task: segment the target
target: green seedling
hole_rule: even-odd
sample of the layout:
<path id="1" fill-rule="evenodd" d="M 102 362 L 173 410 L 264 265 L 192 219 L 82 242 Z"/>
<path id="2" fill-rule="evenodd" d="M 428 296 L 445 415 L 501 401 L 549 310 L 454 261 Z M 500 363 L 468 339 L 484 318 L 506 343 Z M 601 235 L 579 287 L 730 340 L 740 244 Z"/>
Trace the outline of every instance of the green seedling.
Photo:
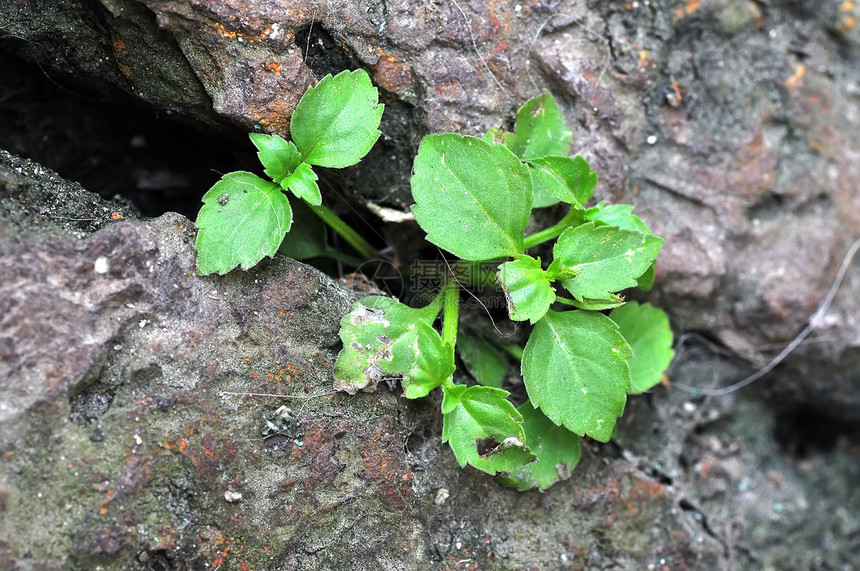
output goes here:
<path id="1" fill-rule="evenodd" d="M 293 113 L 290 125 L 291 142 L 275 134 L 251 133 L 250 138 L 255 147 L 268 180 L 246 171 L 226 173 L 205 195 L 196 223 L 198 233 L 195 245 L 198 252 L 197 268 L 199 274 L 224 274 L 237 267 L 247 270 L 263 259 L 276 253 L 293 225 L 293 209 L 286 193 L 290 193 L 338 233 L 364 257 L 375 258 L 375 250 L 359 235 L 323 205 L 314 166 L 340 168 L 356 164 L 366 155 L 378 138 L 383 105 L 378 103 L 378 93 L 364 69 L 327 76 L 303 95 Z M 324 238 L 318 238 L 318 225 L 302 222 L 293 246 L 284 247 L 287 254 L 306 254 L 342 257 L 325 246 Z"/>
<path id="2" fill-rule="evenodd" d="M 626 204 L 586 206 L 598 179 L 584 158 L 567 156 L 573 136 L 549 92 L 528 101 L 518 112 L 513 134 L 494 127 L 483 139 L 449 133 L 426 136 L 420 144 L 411 179 L 414 217 L 431 242 L 478 272 L 473 285 L 492 283 L 504 294 L 510 319 L 532 327 L 524 347 L 507 343 L 478 329 L 458 331 L 461 285 L 456 279 L 447 281 L 429 305 L 415 309 L 384 295 L 360 299 L 341 321 L 340 335 L 343 345 L 334 369 L 335 388 L 351 393 L 375 390 L 380 381 L 400 381 L 405 398 L 416 399 L 441 389 L 442 440 L 450 445 L 460 466 L 470 465 L 517 489 L 544 488 L 569 477 L 580 456 L 580 438 L 609 441 L 629 395 L 647 391 L 660 382 L 672 357 L 672 335 L 666 314 L 651 305 L 625 301 L 622 292 L 631 287 L 651 289 L 657 255 L 663 243 Z M 367 74 L 360 70 L 326 77 L 302 97 L 291 120 L 291 142 L 276 135 L 251 134 L 268 180 L 248 172 L 228 173 L 206 193 L 197 222 L 198 272 L 223 274 L 238 266 L 245 270 L 279 250 L 295 257 L 337 255 L 325 242 L 325 222 L 368 260 L 378 255 L 371 246 L 323 205 L 314 166 L 338 168 L 358 163 L 378 138 L 382 106 Z M 567 211 L 553 226 L 525 235 L 533 210 L 558 205 Z M 506 391 L 510 360 L 520 361 L 523 390 Z M 477 384 L 456 375 L 458 357 Z M 299 231 L 289 241 L 283 239 L 293 226 Z"/>
<path id="3" fill-rule="evenodd" d="M 461 466 L 470 465 L 517 489 L 545 488 L 569 476 L 580 457 L 580 438 L 586 436 L 604 442 L 610 439 L 629 395 L 649 390 L 661 380 L 673 355 L 671 331 L 665 313 L 647 304 L 626 303 L 620 292 L 636 286 L 646 290 L 652 285 L 655 260 L 663 242 L 625 205 L 585 207 L 598 180 L 583 157 L 566 156 L 573 137 L 550 94 L 546 93 L 526 103 L 518 113 L 513 134 L 494 128 L 482 139 L 450 133 L 424 137 L 414 164 L 412 182 L 413 214 L 430 242 L 477 267 L 496 266 L 496 281 L 506 297 L 510 319 L 534 325 L 524 348 L 505 347 L 464 331 L 458 340 L 460 282 L 448 281 L 430 305 L 416 310 L 387 297 L 368 297 L 356 303 L 340 324 L 343 347 L 335 367 L 335 387 L 348 392 L 374 390 L 380 381 L 400 380 L 407 398 L 421 398 L 438 387 L 442 389 L 443 441 L 448 442 Z M 568 211 L 556 225 L 529 235 L 525 234 L 532 210 L 565 203 Z M 525 401 L 517 409 L 504 388 L 507 354 L 520 359 Z M 473 385 L 455 383 L 455 348 L 478 383 Z M 551 241 L 551 259 L 546 263 L 528 251 Z M 434 325 L 441 316 L 441 333 Z"/>

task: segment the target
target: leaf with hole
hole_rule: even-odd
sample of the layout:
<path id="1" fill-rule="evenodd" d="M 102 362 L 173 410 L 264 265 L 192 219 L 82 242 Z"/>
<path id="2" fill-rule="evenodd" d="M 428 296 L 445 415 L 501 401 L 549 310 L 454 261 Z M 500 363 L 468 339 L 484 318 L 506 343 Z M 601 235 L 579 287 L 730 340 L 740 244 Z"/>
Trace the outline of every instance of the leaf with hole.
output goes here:
<path id="1" fill-rule="evenodd" d="M 340 168 L 353 165 L 368 153 L 380 135 L 379 127 L 384 106 L 378 103 L 378 91 L 372 84 L 366 71 L 360 69 L 353 71 L 344 71 L 335 76 L 327 75 L 316 86 L 309 89 L 301 98 L 291 118 L 290 130 L 292 138 L 302 155 L 303 161 L 312 165 L 334 168 Z"/>
<path id="2" fill-rule="evenodd" d="M 402 379 L 407 398 L 417 398 L 423 396 L 451 376 L 455 368 L 451 351 L 445 348 L 439 335 L 431 325 L 435 316 L 428 311 L 411 308 L 391 298 L 380 296 L 370 296 L 356 303 L 351 310 L 341 321 L 340 336 L 343 343 L 343 349 L 338 356 L 335 366 L 335 389 L 354 394 L 359 390 L 373 391 L 380 380 Z"/>
<path id="3" fill-rule="evenodd" d="M 519 254 L 523 249 L 523 236 L 532 206 L 532 186 L 527 167 L 503 146 L 490 144 L 480 139 L 452 134 L 426 136 L 422 141 L 413 167 L 412 192 L 415 203 L 411 208 L 416 220 L 427 233 L 427 240 L 465 260 L 486 260 Z"/>
<path id="4" fill-rule="evenodd" d="M 567 156 L 572 139 L 572 132 L 565 123 L 564 117 L 549 92 L 544 93 L 528 101 L 519 109 L 516 119 L 514 133 L 505 135 L 505 143 L 508 148 L 521 159 L 526 161 L 545 156 Z"/>
<path id="5" fill-rule="evenodd" d="M 522 417 L 506 398 L 509 392 L 491 387 L 455 385 L 444 390 L 442 407 L 443 419 L 443 442 L 449 443 L 461 468 L 467 464 L 492 475 L 502 471 L 508 471 L 533 460 L 534 455 L 525 444 L 525 434 L 522 427 Z"/>
<path id="6" fill-rule="evenodd" d="M 581 454 L 581 437 L 552 422 L 539 410 L 534 408 L 528 401 L 517 409 L 523 418 L 523 424 L 527 444 L 537 457 L 536 461 L 514 469 L 507 473 L 497 476 L 498 480 L 505 485 L 523 491 L 534 488 L 545 490 L 557 482 L 568 479 L 579 461 Z"/>
<path id="7" fill-rule="evenodd" d="M 665 312 L 649 304 L 640 304 L 634 301 L 612 311 L 608 316 L 616 322 L 621 333 L 633 349 L 634 356 L 629 362 L 631 377 L 631 394 L 638 394 L 651 389 L 661 381 L 674 355 L 672 347 L 673 337 L 668 318 Z"/>
<path id="8" fill-rule="evenodd" d="M 258 157 L 264 168 L 264 172 L 276 183 L 280 184 L 294 171 L 301 161 L 301 155 L 295 145 L 274 134 L 250 133 L 249 138 L 258 150 Z M 283 189 L 288 189 L 284 184 Z"/>
<path id="9" fill-rule="evenodd" d="M 554 260 L 548 271 L 559 276 L 564 287 L 577 299 L 607 299 L 613 293 L 636 285 L 636 279 L 646 271 L 656 258 L 663 241 L 655 236 L 595 223 L 589 222 L 576 227 L 566 229 L 559 237 L 554 247 Z"/>
<path id="10" fill-rule="evenodd" d="M 543 412 L 549 419 L 581 436 L 587 435 L 604 443 L 611 437 L 616 420 L 622 414 L 631 384 L 628 361 L 632 356 L 632 350 L 612 320 L 601 313 L 575 310 L 562 312 L 550 310 L 535 326 L 525 347 L 522 363 L 522 372 L 527 392 L 532 404 Z"/>
<path id="11" fill-rule="evenodd" d="M 245 270 L 251 268 L 264 257 L 274 255 L 292 225 L 292 212 L 287 198 L 276 184 L 244 170 L 225 174 L 202 198 L 204 204 L 199 213 L 195 225 L 199 229 L 195 245 L 198 252 L 197 269 L 200 275 L 215 273 L 224 274 L 238 266 Z"/>
<path id="12" fill-rule="evenodd" d="M 506 297 L 510 319 L 517 321 L 529 320 L 533 324 L 542 318 L 556 298 L 555 291 L 541 266 L 540 259 L 536 259 L 526 255 L 522 255 L 515 260 L 501 264 L 497 273 L 497 279 L 503 290 Z"/>

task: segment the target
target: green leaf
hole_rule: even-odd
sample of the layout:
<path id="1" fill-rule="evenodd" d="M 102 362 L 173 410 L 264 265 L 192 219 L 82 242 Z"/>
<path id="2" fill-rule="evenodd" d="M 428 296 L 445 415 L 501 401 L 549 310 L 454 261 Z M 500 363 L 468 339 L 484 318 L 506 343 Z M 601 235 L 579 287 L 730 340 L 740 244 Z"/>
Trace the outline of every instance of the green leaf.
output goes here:
<path id="1" fill-rule="evenodd" d="M 641 276 L 637 278 L 637 287 L 644 291 L 649 291 L 653 286 L 655 276 L 656 260 L 649 267 Z"/>
<path id="2" fill-rule="evenodd" d="M 652 234 L 651 230 L 639 217 L 632 214 L 633 206 L 624 204 L 606 206 L 605 202 L 601 201 L 598 205 L 585 211 L 585 218 L 628 230 L 637 231 L 646 234 Z M 650 290 L 653 286 L 656 262 L 652 262 L 650 266 L 637 280 L 637 287 L 645 291 Z"/>
<path id="3" fill-rule="evenodd" d="M 586 298 L 582 300 L 572 300 L 572 304 L 575 308 L 592 311 L 600 311 L 620 307 L 625 304 L 624 298 L 622 296 L 615 294 L 610 294 L 606 299 L 594 299 Z"/>
<path id="4" fill-rule="evenodd" d="M 533 202 L 533 208 L 542 208 L 558 204 L 559 200 L 555 195 L 554 191 L 559 184 L 554 175 L 543 168 L 535 166 L 529 163 L 529 173 L 532 181 L 534 201 Z"/>
<path id="5" fill-rule="evenodd" d="M 597 221 L 624 229 L 650 235 L 653 233 L 644 222 L 637 216 L 632 213 L 633 206 L 628 204 L 606 205 L 605 201 L 602 201 L 594 207 L 590 208 L 585 211 L 585 219 L 588 221 Z"/>
<path id="6" fill-rule="evenodd" d="M 449 443 L 461 468 L 467 464 L 492 475 L 498 472 L 511 470 L 532 460 L 534 455 L 525 444 L 525 435 L 522 425 L 522 417 L 506 398 L 509 392 L 491 387 L 457 385 L 445 390 L 442 404 L 443 420 L 443 442 Z"/>
<path id="7" fill-rule="evenodd" d="M 292 138 L 302 155 L 304 162 L 324 167 L 341 168 L 355 164 L 368 153 L 380 135 L 379 127 L 384 106 L 378 103 L 378 91 L 372 84 L 366 71 L 360 69 L 353 71 L 344 71 L 335 76 L 327 75 L 316 86 L 309 89 L 300 100 L 292 116 L 290 127 Z"/>
<path id="8" fill-rule="evenodd" d="M 576 227 L 566 229 L 560 236 L 554 247 L 554 260 L 549 271 L 558 273 L 564 287 L 577 299 L 606 299 L 613 293 L 636 285 L 636 278 L 642 275 L 654 261 L 664 241 L 655 236 L 590 222 Z"/>
<path id="9" fill-rule="evenodd" d="M 288 200 L 277 184 L 263 179 L 249 172 L 238 171 L 226 174 L 203 196 L 203 204 L 196 221 L 198 231 L 195 247 L 198 251 L 197 270 L 200 275 L 215 273 L 224 274 L 237 266 L 245 270 L 255 266 L 264 256 L 273 256 L 289 230 L 292 222 L 292 212 Z"/>
<path id="10" fill-rule="evenodd" d="M 636 302 L 632 302 L 612 311 L 609 316 L 618 326 L 621 333 L 632 347 L 635 355 L 629 362 L 632 381 L 630 394 L 638 394 L 651 389 L 661 381 L 674 355 L 672 347 L 673 336 L 667 315 L 661 310 L 649 304 L 640 304 Z"/>
<path id="11" fill-rule="evenodd" d="M 517 260 L 501 264 L 497 273 L 497 279 L 505 294 L 508 306 L 509 315 L 512 320 L 521 321 L 528 319 L 533 324 L 542 318 L 556 298 L 555 292 L 551 285 L 546 273 L 541 266 L 540 259 L 536 259 L 526 255 L 521 255 Z"/>
<path id="12" fill-rule="evenodd" d="M 545 90 L 543 94 L 528 101 L 521 107 L 517 114 L 514 134 L 505 134 L 505 145 L 522 160 L 529 160 L 541 157 L 554 155 L 567 156 L 572 139 L 572 132 L 565 123 L 563 116 L 549 92 Z"/>
<path id="13" fill-rule="evenodd" d="M 508 369 L 507 361 L 502 353 L 494 346 L 479 336 L 471 334 L 464 330 L 460 330 L 457 337 L 457 349 L 468 370 L 478 383 L 488 387 L 502 388 Z"/>
<path id="14" fill-rule="evenodd" d="M 403 387 L 408 398 L 417 398 L 425 395 L 452 375 L 455 368 L 451 351 L 445 348 L 439 335 L 432 326 L 435 315 L 419 309 L 413 309 L 390 298 L 381 296 L 370 296 L 354 304 L 352 309 L 341 321 L 340 336 L 344 347 L 338 356 L 334 371 L 335 381 L 334 388 L 354 395 L 357 390 L 373 391 L 380 380 L 403 379 Z"/>
<path id="15" fill-rule="evenodd" d="M 296 147 L 292 142 L 288 142 L 276 134 L 269 135 L 258 133 L 252 133 L 248 136 L 258 150 L 258 157 L 264 168 L 264 172 L 275 182 L 279 184 L 293 172 L 301 161 L 301 155 Z"/>
<path id="16" fill-rule="evenodd" d="M 581 455 L 580 437 L 564 428 L 553 423 L 539 410 L 534 408 L 530 402 L 526 402 L 517 409 L 523 417 L 523 425 L 526 435 L 526 442 L 537 457 L 537 461 L 525 465 L 497 477 L 500 482 L 521 491 L 536 488 L 545 490 L 555 483 L 569 478 Z"/>
<path id="17" fill-rule="evenodd" d="M 298 260 L 327 256 L 329 252 L 326 226 L 319 217 L 314 214 L 304 201 L 294 197 L 289 200 L 293 211 L 293 223 L 290 231 L 278 249 L 279 254 Z"/>
<path id="18" fill-rule="evenodd" d="M 415 327 L 415 335 L 407 337 L 394 345 L 392 351 L 394 358 L 391 364 L 383 363 L 381 368 L 388 373 L 402 375 L 402 385 L 405 397 L 411 399 L 422 398 L 453 375 L 455 366 L 452 349 L 444 344 L 440 335 L 432 326 L 425 322 L 418 322 Z M 409 363 L 408 367 L 397 363 Z"/>
<path id="19" fill-rule="evenodd" d="M 416 204 L 411 207 L 418 224 L 427 232 L 427 240 L 463 259 L 472 260 L 485 260 L 518 254 L 523 251 L 523 236 L 531 209 L 532 189 L 527 167 L 503 146 L 490 144 L 480 139 L 450 133 L 426 136 L 422 141 L 414 164 L 412 182 L 412 193 Z"/>
<path id="20" fill-rule="evenodd" d="M 316 174 L 308 163 L 302 162 L 296 168 L 294 172 L 281 183 L 281 185 L 293 192 L 296 196 L 302 199 L 312 206 L 319 206 L 322 202 L 320 190 L 316 182 L 318 178 Z"/>
<path id="21" fill-rule="evenodd" d="M 551 420 L 582 436 L 587 435 L 604 443 L 611 437 L 616 420 L 622 414 L 631 384 L 627 361 L 632 357 L 632 350 L 612 320 L 600 313 L 576 310 L 561 312 L 550 310 L 535 326 L 525 347 L 522 363 L 522 372 L 527 392 L 533 405 L 539 408 Z"/>
<path id="22" fill-rule="evenodd" d="M 504 144 L 504 139 L 505 133 L 499 126 L 494 126 L 487 131 L 483 138 L 484 141 L 491 144 Z"/>
<path id="23" fill-rule="evenodd" d="M 538 202 L 538 194 L 541 193 L 541 200 L 546 201 L 546 194 L 550 195 L 553 200 L 548 206 L 559 201 L 570 204 L 575 208 L 582 210 L 584 204 L 592 195 L 597 182 L 597 175 L 590 168 L 587 162 L 580 156 L 573 157 L 549 156 L 530 161 L 531 171 L 539 181 L 540 191 L 535 185 L 535 207 L 541 206 Z"/>

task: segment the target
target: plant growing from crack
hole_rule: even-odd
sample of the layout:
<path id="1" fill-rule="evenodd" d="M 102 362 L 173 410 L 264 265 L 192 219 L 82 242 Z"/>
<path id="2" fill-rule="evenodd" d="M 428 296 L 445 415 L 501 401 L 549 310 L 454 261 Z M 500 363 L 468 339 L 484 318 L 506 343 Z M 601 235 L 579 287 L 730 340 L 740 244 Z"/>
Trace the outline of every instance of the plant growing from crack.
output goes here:
<path id="1" fill-rule="evenodd" d="M 483 139 L 450 134 L 425 136 L 415 159 L 412 182 L 413 214 L 430 242 L 479 268 L 496 267 L 495 278 L 506 296 L 510 320 L 530 322 L 534 326 L 521 353 L 521 374 L 528 399 L 515 408 L 496 374 L 476 374 L 477 386 L 454 383 L 461 284 L 450 279 L 427 307 L 414 309 L 382 295 L 359 300 L 341 322 L 342 349 L 335 367 L 336 388 L 347 391 L 372 390 L 380 380 L 400 379 L 406 398 L 421 398 L 438 387 L 442 389 L 443 441 L 448 442 L 461 466 L 469 464 L 521 490 L 537 487 L 544 489 L 568 475 L 580 456 L 580 437 L 608 441 L 630 393 L 644 392 L 660 382 L 672 356 L 672 335 L 665 314 L 655 307 L 624 301 L 619 292 L 635 285 L 648 290 L 653 282 L 655 260 L 663 242 L 626 205 L 583 207 L 596 186 L 596 176 L 582 157 L 566 157 L 572 134 L 548 92 L 527 102 L 518 113 L 513 134 L 494 129 Z M 491 345 L 464 334 L 459 355 L 474 370 L 499 357 Z M 556 224 L 540 232 L 524 235 L 533 209 L 565 203 L 569 212 Z M 527 252 L 552 240 L 552 260 L 547 264 Z M 441 317 L 441 334 L 433 325 Z"/>
<path id="2" fill-rule="evenodd" d="M 413 215 L 431 243 L 457 256 L 485 281 L 490 272 L 505 296 L 511 321 L 528 321 L 533 327 L 524 347 L 498 344 L 458 330 L 462 283 L 448 279 L 430 304 L 415 309 L 386 296 L 371 296 L 358 301 L 340 323 L 343 346 L 335 366 L 335 388 L 351 393 L 374 390 L 380 381 L 400 380 L 406 398 L 422 398 L 438 387 L 442 391 L 443 441 L 450 445 L 460 466 L 468 464 L 517 489 L 545 488 L 569 476 L 580 457 L 580 439 L 585 436 L 604 442 L 612 436 L 629 394 L 642 393 L 659 383 L 672 357 L 672 335 L 665 312 L 646 304 L 626 303 L 620 292 L 630 287 L 651 288 L 655 261 L 662 244 L 628 205 L 583 206 L 591 197 L 598 178 L 583 158 L 566 156 L 573 136 L 550 94 L 545 93 L 527 102 L 518 112 L 513 134 L 494 127 L 483 139 L 453 134 L 429 135 L 422 140 L 412 173 Z M 292 222 L 290 205 L 282 190 L 290 190 L 368 259 L 376 254 L 368 244 L 323 206 L 312 165 L 338 167 L 356 163 L 376 141 L 382 108 L 366 73 L 358 71 L 325 78 L 302 98 L 291 121 L 292 144 L 276 136 L 250 135 L 271 182 L 246 172 L 226 174 L 205 196 L 198 222 L 199 273 L 225 273 L 238 265 L 246 269 L 277 250 Z M 519 360 L 525 392 L 516 408 L 502 387 L 507 366 L 502 350 Z M 567 205 L 567 213 L 554 226 L 526 235 L 532 210 L 560 204 Z M 479 384 L 455 383 L 457 354 Z M 528 253 L 551 243 L 551 262 Z"/>
<path id="3" fill-rule="evenodd" d="M 378 93 L 364 69 L 327 76 L 303 95 L 292 116 L 290 126 L 291 142 L 277 135 L 249 134 L 269 181 L 247 171 L 228 172 L 203 197 L 203 204 L 196 221 L 198 233 L 195 245 L 198 252 L 197 268 L 199 274 L 224 274 L 238 266 L 246 271 L 266 257 L 276 254 L 293 224 L 293 209 L 311 210 L 366 259 L 379 256 L 369 243 L 324 205 L 313 167 L 343 168 L 358 163 L 372 147 L 380 135 L 379 126 L 384 106 L 378 103 Z M 321 241 L 313 239 L 317 228 L 305 218 L 297 222 L 303 226 L 292 241 L 285 242 L 282 253 L 296 257 L 323 255 L 338 258 L 344 257 Z M 286 192 L 293 194 L 293 206 Z"/>

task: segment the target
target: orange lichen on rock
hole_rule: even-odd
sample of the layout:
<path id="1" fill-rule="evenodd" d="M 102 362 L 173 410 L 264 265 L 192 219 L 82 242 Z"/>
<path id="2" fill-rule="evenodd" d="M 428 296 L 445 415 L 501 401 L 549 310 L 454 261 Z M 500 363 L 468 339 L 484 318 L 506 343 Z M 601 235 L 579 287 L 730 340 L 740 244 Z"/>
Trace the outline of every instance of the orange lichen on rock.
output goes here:
<path id="1" fill-rule="evenodd" d="M 801 64 L 796 65 L 794 73 L 784 82 L 785 87 L 791 89 L 795 88 L 801 85 L 806 72 L 806 68 Z"/>
<path id="2" fill-rule="evenodd" d="M 377 47 L 379 57 L 376 64 L 373 66 L 374 74 L 374 78 L 379 85 L 386 90 L 393 93 L 399 93 L 401 90 L 411 88 L 414 82 L 412 70 L 410 66 L 401 62 L 396 56 L 385 52 L 381 46 Z"/>

